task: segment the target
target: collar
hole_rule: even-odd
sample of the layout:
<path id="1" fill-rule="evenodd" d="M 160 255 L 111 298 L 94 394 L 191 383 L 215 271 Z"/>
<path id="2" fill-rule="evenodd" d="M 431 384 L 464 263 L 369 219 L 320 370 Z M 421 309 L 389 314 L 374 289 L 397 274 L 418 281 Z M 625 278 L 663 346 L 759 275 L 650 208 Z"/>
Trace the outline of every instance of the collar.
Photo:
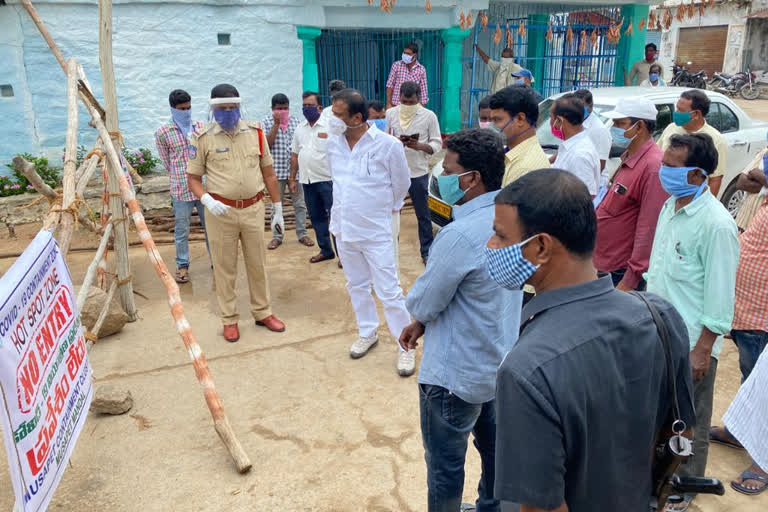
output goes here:
<path id="1" fill-rule="evenodd" d="M 709 197 L 707 196 L 713 197 L 710 191 L 709 186 L 707 187 L 698 198 L 694 199 L 693 201 L 676 212 L 674 212 L 674 208 L 675 198 L 673 195 L 671 198 L 672 202 L 673 214 L 679 214 L 684 213 L 690 216 L 696 215 L 702 208 L 704 208 L 709 201 Z"/>
<path id="2" fill-rule="evenodd" d="M 509 162 L 523 152 L 527 150 L 528 146 L 539 145 L 537 134 L 536 135 L 535 131 L 533 136 L 529 137 L 514 147 L 508 150 L 505 154 L 505 161 Z"/>
<path id="3" fill-rule="evenodd" d="M 314 125 L 310 125 L 308 120 L 305 117 L 303 120 L 298 126 L 299 127 L 303 126 L 307 126 L 311 129 L 313 129 L 319 127 L 326 127 L 325 119 L 324 119 L 322 115 L 321 115 L 315 123 Z"/>
<path id="4" fill-rule="evenodd" d="M 569 139 L 565 140 L 561 143 L 561 146 L 566 149 L 569 149 L 574 146 L 578 144 L 579 141 L 588 136 L 586 129 L 584 129 L 580 132 Z"/>
<path id="5" fill-rule="evenodd" d="M 535 316 L 548 310 L 565 304 L 595 297 L 612 291 L 615 289 L 612 282 L 611 276 L 608 275 L 592 281 L 581 284 L 544 292 L 535 296 L 522 310 L 522 319 L 521 332 L 527 322 L 531 321 Z"/>
<path id="6" fill-rule="evenodd" d="M 455 205 L 452 212 L 454 219 L 457 220 L 460 218 L 468 216 L 479 209 L 493 205 L 495 198 L 499 191 L 495 190 L 478 196 L 466 203 L 461 205 Z"/>
<path id="7" fill-rule="evenodd" d="M 651 136 L 634 155 L 628 158 L 624 159 L 624 157 L 629 153 L 625 152 L 622 156 L 622 164 L 627 167 L 632 168 L 636 166 L 640 159 L 644 158 L 647 152 L 654 146 L 655 146 L 655 142 Z"/>

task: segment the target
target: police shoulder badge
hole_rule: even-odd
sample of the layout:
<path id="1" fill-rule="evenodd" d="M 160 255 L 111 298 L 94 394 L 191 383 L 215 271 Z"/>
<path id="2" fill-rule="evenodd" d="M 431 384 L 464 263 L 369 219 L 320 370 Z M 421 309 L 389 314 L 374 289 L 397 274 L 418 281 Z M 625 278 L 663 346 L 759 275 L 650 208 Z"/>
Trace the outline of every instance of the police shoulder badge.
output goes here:
<path id="1" fill-rule="evenodd" d="M 191 159 L 195 159 L 197 154 L 197 149 L 195 145 L 189 144 L 188 147 L 188 158 Z"/>

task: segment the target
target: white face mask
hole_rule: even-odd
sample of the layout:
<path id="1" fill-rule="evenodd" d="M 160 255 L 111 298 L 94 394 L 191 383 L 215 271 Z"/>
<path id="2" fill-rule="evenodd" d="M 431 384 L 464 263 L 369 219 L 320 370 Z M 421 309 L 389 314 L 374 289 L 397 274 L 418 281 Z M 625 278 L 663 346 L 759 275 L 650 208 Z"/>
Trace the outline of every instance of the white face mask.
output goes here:
<path id="1" fill-rule="evenodd" d="M 331 115 L 329 121 L 328 132 L 332 135 L 336 136 L 341 135 L 345 132 L 348 127 L 349 126 L 340 119 L 334 115 Z"/>
<path id="2" fill-rule="evenodd" d="M 413 60 L 413 56 L 408 54 L 403 53 L 401 57 L 402 61 L 407 64 L 410 64 Z"/>

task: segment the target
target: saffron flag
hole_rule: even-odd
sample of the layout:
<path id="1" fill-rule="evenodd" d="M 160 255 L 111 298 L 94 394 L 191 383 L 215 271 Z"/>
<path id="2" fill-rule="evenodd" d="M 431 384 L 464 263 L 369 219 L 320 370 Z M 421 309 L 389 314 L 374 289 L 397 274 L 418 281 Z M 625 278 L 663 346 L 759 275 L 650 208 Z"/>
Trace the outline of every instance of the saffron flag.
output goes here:
<path id="1" fill-rule="evenodd" d="M 41 231 L 0 281 L 0 393 L 3 407 L 0 415 L 11 476 L 18 507 L 24 511 L 38 511 L 46 509 L 64 472 L 86 418 L 92 397 L 92 374 L 87 358 L 85 341 L 70 275 L 51 232 Z"/>

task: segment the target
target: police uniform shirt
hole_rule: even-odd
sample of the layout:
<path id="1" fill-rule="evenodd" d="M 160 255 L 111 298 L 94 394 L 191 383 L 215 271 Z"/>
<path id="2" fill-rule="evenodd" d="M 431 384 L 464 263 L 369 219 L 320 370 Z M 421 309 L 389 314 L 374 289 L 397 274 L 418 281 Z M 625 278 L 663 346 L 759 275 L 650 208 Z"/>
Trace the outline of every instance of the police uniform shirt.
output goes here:
<path id="1" fill-rule="evenodd" d="M 273 164 L 266 137 L 260 123 L 240 120 L 233 136 L 228 134 L 215 122 L 207 126 L 199 135 L 190 134 L 189 160 L 187 168 L 187 174 L 206 177 L 206 191 L 232 200 L 252 198 L 264 190 L 265 186 L 262 174 L 262 169 Z M 262 139 L 259 143 L 259 133 Z"/>

